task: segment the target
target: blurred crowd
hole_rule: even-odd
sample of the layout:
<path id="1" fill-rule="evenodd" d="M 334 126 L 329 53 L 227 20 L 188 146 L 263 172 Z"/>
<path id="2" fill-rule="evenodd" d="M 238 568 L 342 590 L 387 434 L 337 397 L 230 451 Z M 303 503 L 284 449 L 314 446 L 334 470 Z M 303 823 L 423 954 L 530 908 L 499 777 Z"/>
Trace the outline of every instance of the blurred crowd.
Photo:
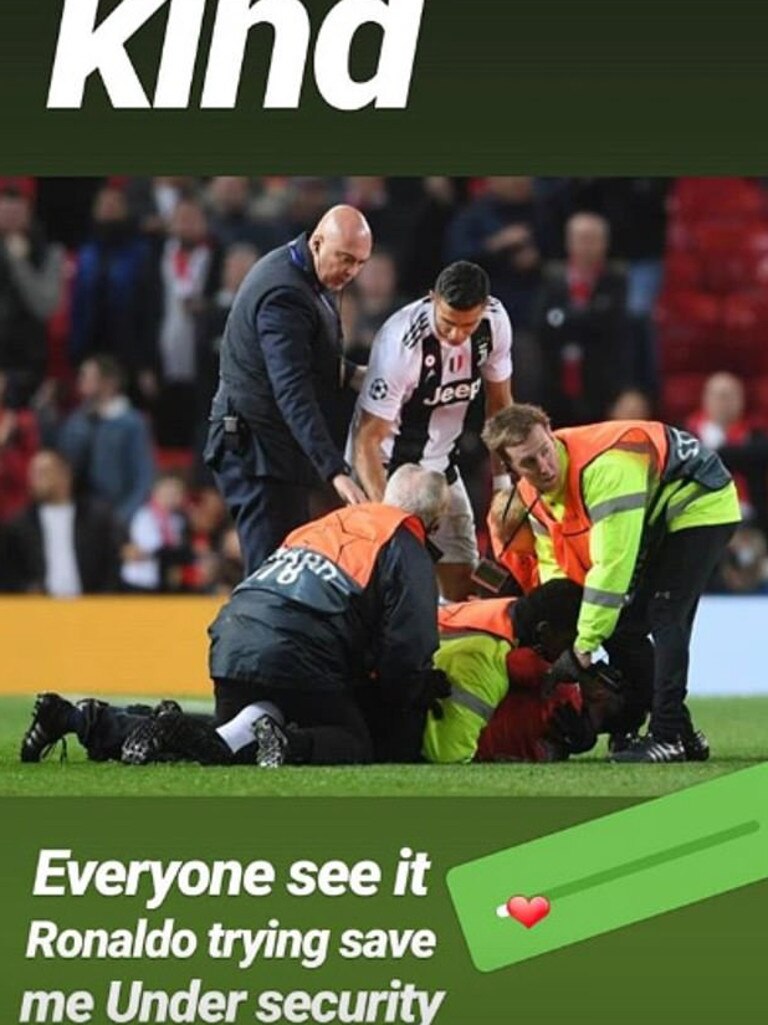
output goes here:
<path id="1" fill-rule="evenodd" d="M 375 253 L 341 302 L 347 356 L 365 366 L 373 337 L 392 311 L 429 290 L 442 266 L 456 259 L 470 259 L 487 268 L 493 294 L 505 304 L 514 325 L 514 396 L 543 405 L 557 427 L 611 418 L 661 418 L 687 428 L 720 453 L 737 478 L 744 519 L 713 586 L 725 592 L 768 593 L 768 434 L 768 189 L 754 179 L 580 178 L 191 177 L 113 178 L 0 178 L 0 590 L 65 595 L 106 592 L 227 593 L 242 575 L 237 539 L 199 456 L 218 370 L 218 350 L 233 295 L 257 257 L 314 226 L 323 211 L 340 201 L 362 209 L 375 235 Z M 483 410 L 478 402 L 462 441 L 461 468 L 482 524 L 490 494 L 488 462 L 479 438 Z M 331 426 L 341 444 L 352 412 L 352 395 Z"/>

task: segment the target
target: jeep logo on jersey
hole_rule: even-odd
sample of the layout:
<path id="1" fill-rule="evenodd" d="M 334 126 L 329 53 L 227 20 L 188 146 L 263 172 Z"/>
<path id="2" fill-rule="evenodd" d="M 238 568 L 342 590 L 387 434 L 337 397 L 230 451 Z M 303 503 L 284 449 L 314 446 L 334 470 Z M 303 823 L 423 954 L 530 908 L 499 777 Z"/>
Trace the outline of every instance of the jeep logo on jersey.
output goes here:
<path id="1" fill-rule="evenodd" d="M 65 0 L 49 88 L 47 108 L 80 109 L 87 80 L 96 73 L 100 76 L 113 108 L 185 109 L 189 106 L 206 6 L 216 9 L 199 106 L 203 108 L 230 109 L 235 108 L 250 30 L 256 25 L 269 24 L 274 34 L 263 108 L 295 109 L 299 106 L 313 26 L 306 5 L 298 0 L 124 0 L 104 15 L 102 0 Z M 329 106 L 350 112 L 372 104 L 377 108 L 406 108 L 425 0 L 339 0 L 328 12 L 318 29 L 314 45 L 313 66 L 317 89 Z M 167 24 L 151 103 L 125 46 L 164 6 L 167 10 Z M 349 71 L 351 47 L 360 27 L 372 23 L 382 29 L 379 57 L 375 73 L 366 81 L 353 80 Z"/>
<path id="2" fill-rule="evenodd" d="M 424 398 L 424 405 L 430 406 L 445 405 L 461 402 L 472 401 L 480 391 L 481 381 L 477 379 L 473 381 L 466 381 L 439 387 L 430 398 Z"/>

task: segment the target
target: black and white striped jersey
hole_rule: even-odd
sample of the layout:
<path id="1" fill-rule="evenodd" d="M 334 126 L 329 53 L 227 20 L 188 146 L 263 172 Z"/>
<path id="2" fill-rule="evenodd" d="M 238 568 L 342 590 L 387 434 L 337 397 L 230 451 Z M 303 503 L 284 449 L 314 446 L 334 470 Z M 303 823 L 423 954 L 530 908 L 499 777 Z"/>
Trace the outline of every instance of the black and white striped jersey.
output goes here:
<path id="1" fill-rule="evenodd" d="M 468 407 L 480 390 L 482 379 L 497 382 L 509 379 L 512 371 L 512 330 L 508 315 L 499 301 L 489 296 L 484 317 L 473 335 L 459 346 L 441 342 L 435 333 L 434 306 L 431 297 L 426 297 L 404 307 L 389 318 L 374 339 L 367 371 L 357 404 L 350 435 L 349 453 L 360 410 L 395 423 L 395 433 L 383 444 L 382 459 L 392 469 L 406 462 L 418 463 L 427 468 L 443 471 L 453 464 L 454 450 L 463 428 Z"/>

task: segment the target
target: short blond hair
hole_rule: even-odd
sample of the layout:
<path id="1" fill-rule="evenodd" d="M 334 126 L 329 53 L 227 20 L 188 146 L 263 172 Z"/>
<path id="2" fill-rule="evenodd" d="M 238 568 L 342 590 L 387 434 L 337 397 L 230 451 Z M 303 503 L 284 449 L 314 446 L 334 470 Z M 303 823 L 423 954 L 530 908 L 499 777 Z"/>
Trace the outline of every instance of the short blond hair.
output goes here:
<path id="1" fill-rule="evenodd" d="M 489 450 L 494 453 L 503 453 L 504 448 L 523 443 L 536 426 L 541 426 L 548 430 L 550 429 L 550 420 L 545 411 L 538 406 L 527 404 L 513 404 L 500 411 L 487 421 L 482 433 L 482 439 Z"/>

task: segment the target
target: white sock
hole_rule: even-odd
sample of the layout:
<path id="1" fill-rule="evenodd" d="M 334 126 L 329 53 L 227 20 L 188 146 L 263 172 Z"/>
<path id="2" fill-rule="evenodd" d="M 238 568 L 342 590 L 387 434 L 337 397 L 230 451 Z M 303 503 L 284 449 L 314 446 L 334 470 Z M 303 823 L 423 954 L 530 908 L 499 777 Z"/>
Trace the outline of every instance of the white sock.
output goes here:
<path id="1" fill-rule="evenodd" d="M 232 752 L 236 753 L 249 744 L 254 742 L 254 734 L 253 727 L 256 721 L 264 715 L 268 715 L 276 721 L 280 726 L 284 725 L 284 717 L 281 711 L 271 702 L 263 702 L 250 704 L 244 708 L 232 719 L 215 730 Z"/>

